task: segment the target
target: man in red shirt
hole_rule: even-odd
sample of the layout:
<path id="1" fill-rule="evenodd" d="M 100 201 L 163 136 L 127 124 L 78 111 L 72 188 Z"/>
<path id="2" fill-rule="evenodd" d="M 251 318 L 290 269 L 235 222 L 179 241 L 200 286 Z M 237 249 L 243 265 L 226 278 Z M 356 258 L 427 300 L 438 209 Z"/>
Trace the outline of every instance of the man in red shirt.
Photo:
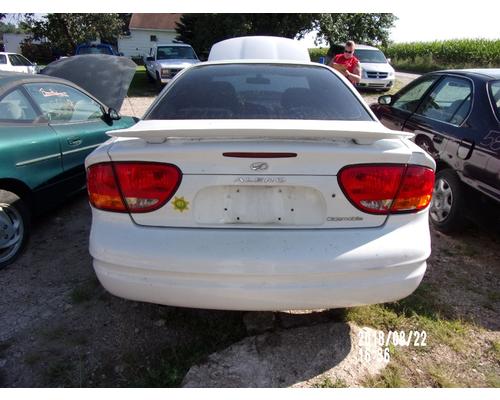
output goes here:
<path id="1" fill-rule="evenodd" d="M 345 75 L 345 76 L 352 84 L 358 83 L 361 79 L 361 68 L 359 64 L 359 60 L 354 56 L 355 44 L 353 41 L 347 41 L 345 45 L 345 49 L 343 54 L 337 54 L 332 60 L 330 65 Z"/>

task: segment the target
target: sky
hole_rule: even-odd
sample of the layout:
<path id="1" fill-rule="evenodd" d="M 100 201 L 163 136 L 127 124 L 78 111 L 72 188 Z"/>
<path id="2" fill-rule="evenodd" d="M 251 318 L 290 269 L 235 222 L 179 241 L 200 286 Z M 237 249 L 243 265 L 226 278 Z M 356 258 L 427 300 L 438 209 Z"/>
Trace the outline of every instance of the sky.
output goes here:
<path id="1" fill-rule="evenodd" d="M 395 42 L 423 41 L 442 40 L 460 38 L 477 38 L 500 39 L 500 6 L 494 7 L 492 1 L 489 9 L 480 4 L 476 7 L 468 6 L 461 7 L 457 2 L 455 7 L 440 7 L 430 11 L 427 0 L 419 0 L 424 3 L 418 8 L 400 8 L 392 12 L 399 18 L 390 32 L 390 39 Z M 315 34 L 311 33 L 301 42 L 307 47 L 315 47 L 314 40 Z M 14 19 L 15 14 L 9 14 L 7 22 Z"/>

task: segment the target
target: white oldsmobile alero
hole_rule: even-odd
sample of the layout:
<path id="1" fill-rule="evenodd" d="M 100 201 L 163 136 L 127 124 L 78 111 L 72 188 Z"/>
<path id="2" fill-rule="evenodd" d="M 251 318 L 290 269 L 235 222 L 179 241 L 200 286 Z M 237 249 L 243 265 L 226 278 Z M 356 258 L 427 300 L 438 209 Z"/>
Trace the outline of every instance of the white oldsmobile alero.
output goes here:
<path id="1" fill-rule="evenodd" d="M 93 217 L 89 244 L 95 271 L 102 285 L 112 294 L 129 299 L 176 306 L 239 310 L 276 310 L 344 307 L 392 301 L 408 296 L 417 288 L 425 272 L 430 249 L 428 209 L 433 187 L 435 163 L 430 156 L 409 140 L 410 134 L 385 129 L 349 82 L 330 67 L 310 62 L 307 50 L 288 38 L 247 37 L 227 40 L 213 46 L 208 61 L 182 70 L 166 87 L 145 114 L 144 119 L 129 129 L 108 132 L 113 137 L 87 157 L 86 163 L 89 194 Z"/>

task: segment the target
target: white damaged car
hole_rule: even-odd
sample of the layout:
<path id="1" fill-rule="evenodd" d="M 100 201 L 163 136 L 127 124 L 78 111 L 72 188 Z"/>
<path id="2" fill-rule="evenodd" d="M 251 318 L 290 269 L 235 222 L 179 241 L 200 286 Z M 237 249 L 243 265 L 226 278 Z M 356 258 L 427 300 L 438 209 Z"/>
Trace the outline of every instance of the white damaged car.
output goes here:
<path id="1" fill-rule="evenodd" d="M 98 148 L 86 160 L 89 197 L 93 214 L 90 247 L 95 272 L 105 289 L 123 298 L 169 305 L 215 309 L 248 310 L 272 310 L 334 308 L 393 301 L 412 294 L 423 278 L 430 249 L 428 210 L 433 187 L 435 163 L 429 155 L 409 140 L 412 134 L 385 129 L 347 80 L 328 66 L 310 62 L 307 50 L 290 39 L 248 36 L 220 42 L 213 47 L 208 61 L 182 70 L 154 102 L 140 122 L 128 129 L 108 132 L 113 138 Z"/>

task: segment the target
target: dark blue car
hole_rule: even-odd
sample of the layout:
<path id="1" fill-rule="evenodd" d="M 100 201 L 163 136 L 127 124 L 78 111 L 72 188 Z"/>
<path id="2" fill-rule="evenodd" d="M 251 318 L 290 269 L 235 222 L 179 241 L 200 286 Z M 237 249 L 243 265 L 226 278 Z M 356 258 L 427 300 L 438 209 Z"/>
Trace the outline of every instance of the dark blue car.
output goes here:
<path id="1" fill-rule="evenodd" d="M 415 142 L 430 153 L 436 159 L 437 167 L 435 187 L 430 213 L 431 220 L 436 228 L 446 233 L 460 229 L 468 211 L 492 204 L 491 210 L 498 216 L 500 195 L 500 69 L 469 69 L 440 71 L 426 74 L 411 83 L 392 96 L 380 96 L 377 104 L 370 105 L 373 111 L 384 125 L 392 129 L 415 133 Z"/>

